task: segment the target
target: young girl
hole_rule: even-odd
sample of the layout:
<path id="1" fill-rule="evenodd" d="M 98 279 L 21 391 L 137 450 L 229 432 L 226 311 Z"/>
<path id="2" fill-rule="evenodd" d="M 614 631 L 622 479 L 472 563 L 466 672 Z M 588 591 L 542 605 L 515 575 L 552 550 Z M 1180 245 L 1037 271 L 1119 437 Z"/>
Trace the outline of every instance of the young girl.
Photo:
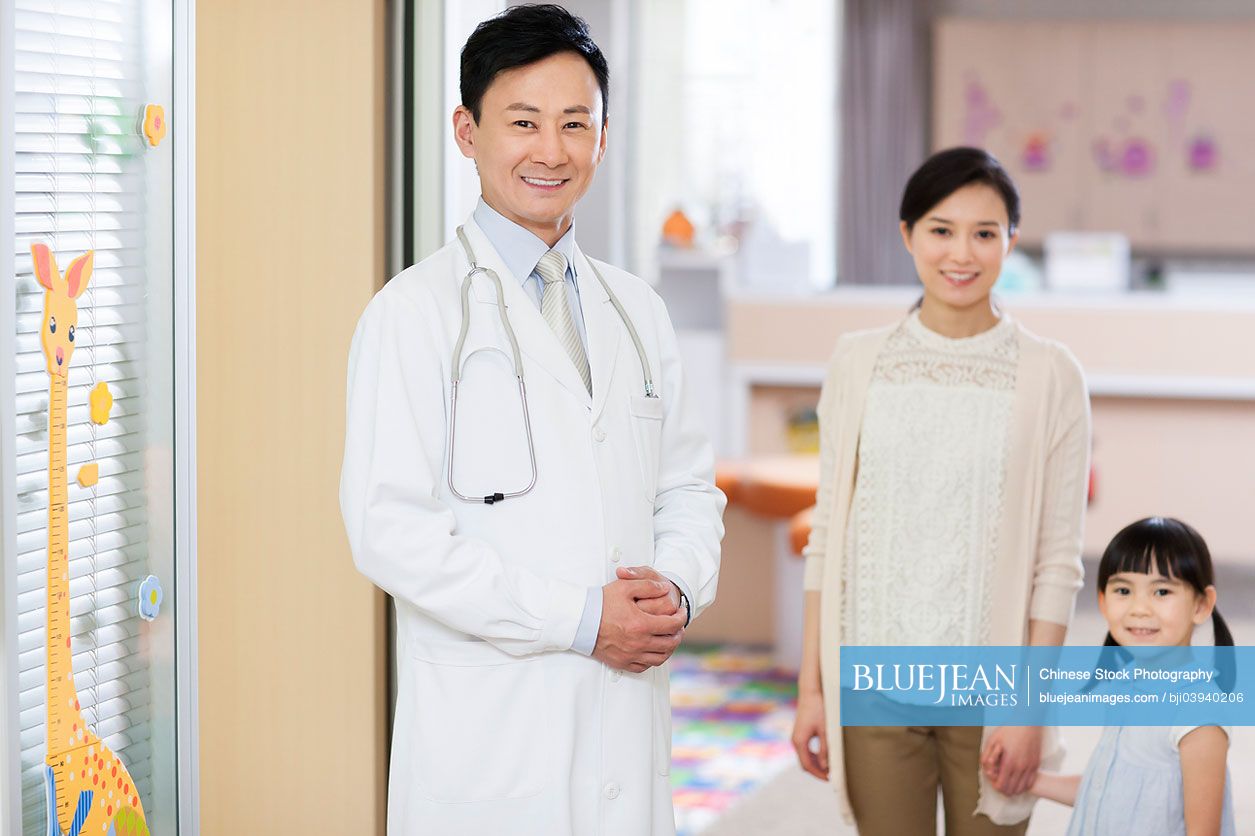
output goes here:
<path id="1" fill-rule="evenodd" d="M 1039 773 L 1031 792 L 1075 807 L 1068 833 L 1087 836 L 1235 834 L 1227 768 L 1228 733 L 1219 726 L 1107 727 L 1082 776 Z M 1098 572 L 1098 605 L 1110 628 L 1104 644 L 1124 646 L 1190 646 L 1194 628 L 1211 617 L 1216 646 L 1233 646 L 1233 638 L 1217 610 L 1212 562 L 1206 544 L 1194 529 L 1178 520 L 1155 517 L 1136 522 L 1119 532 L 1104 552 Z"/>
<path id="2" fill-rule="evenodd" d="M 843 335 L 838 342 L 820 398 L 821 476 L 812 532 L 807 548 L 804 646 L 793 742 L 803 769 L 829 781 L 863 836 L 934 833 L 940 787 L 948 834 L 1023 834 L 1034 798 L 1026 793 L 1039 768 L 1057 755 L 1051 731 L 1028 727 L 991 729 L 951 727 L 841 728 L 838 714 L 840 645 L 984 645 L 1061 644 L 1081 582 L 1081 531 L 1087 484 L 1089 441 L 1088 398 L 1080 368 L 1066 348 L 1030 334 L 991 301 L 991 290 L 1017 237 L 1021 209 L 1015 184 L 995 158 L 978 148 L 956 148 L 934 154 L 908 180 L 900 208 L 900 231 L 923 288 L 922 300 L 905 318 L 885 328 Z M 980 752 L 992 745 L 1002 754 L 992 780 L 982 780 Z"/>

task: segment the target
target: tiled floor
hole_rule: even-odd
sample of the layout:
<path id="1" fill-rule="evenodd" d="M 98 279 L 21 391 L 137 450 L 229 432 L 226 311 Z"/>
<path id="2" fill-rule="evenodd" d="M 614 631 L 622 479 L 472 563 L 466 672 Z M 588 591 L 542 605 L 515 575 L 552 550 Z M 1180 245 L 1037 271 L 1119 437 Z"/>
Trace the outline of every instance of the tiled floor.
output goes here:
<path id="1" fill-rule="evenodd" d="M 773 669 L 770 652 L 734 647 L 687 648 L 673 657 L 671 674 L 673 717 L 672 781 L 678 836 L 695 836 L 716 820 L 733 804 L 752 793 L 794 761 L 789 742 L 796 695 L 795 675 Z"/>
<path id="2" fill-rule="evenodd" d="M 801 773 L 788 750 L 787 740 L 792 717 L 791 706 L 785 705 L 761 713 L 766 720 L 757 730 L 765 756 L 757 767 L 732 767 L 736 761 L 721 762 L 717 748 L 687 754 L 708 758 L 705 763 L 690 762 L 691 774 L 717 775 L 729 769 L 742 776 L 737 800 L 721 795 L 718 804 L 701 804 L 697 796 L 682 796 L 683 787 L 677 784 L 677 820 L 683 836 L 838 836 L 852 836 L 856 831 L 842 823 L 831 788 Z M 1217 569 L 1218 604 L 1238 644 L 1255 646 L 1255 569 L 1221 564 Z M 1255 836 L 1255 746 L 1255 727 L 1235 727 L 1229 759 L 1238 836 Z M 1080 595 L 1076 617 L 1069 632 L 1069 644 L 1093 644 L 1102 641 L 1106 628 L 1097 610 L 1091 579 L 1096 576 L 1095 565 L 1087 562 L 1086 575 L 1091 585 Z M 1101 732 L 1100 728 L 1064 728 L 1068 749 L 1064 770 L 1080 773 Z M 1071 808 L 1044 801 L 1036 809 L 1028 832 L 1029 836 L 1054 836 L 1065 832 Z M 681 702 L 688 698 L 682 692 L 687 679 L 673 676 L 673 692 Z M 720 710 L 710 702 L 717 694 L 708 687 L 704 696 L 706 708 L 714 717 Z M 677 720 L 677 753 L 686 752 L 679 742 L 686 721 Z M 1205 644 L 1211 640 L 1207 629 L 1196 636 L 1196 643 Z M 777 673 L 771 682 L 787 682 L 787 676 Z M 773 746 L 768 738 L 779 733 L 779 746 Z M 704 733 L 713 738 L 719 737 L 715 726 Z M 676 703 L 677 718 L 686 710 Z M 773 692 L 778 700 L 784 691 Z"/>

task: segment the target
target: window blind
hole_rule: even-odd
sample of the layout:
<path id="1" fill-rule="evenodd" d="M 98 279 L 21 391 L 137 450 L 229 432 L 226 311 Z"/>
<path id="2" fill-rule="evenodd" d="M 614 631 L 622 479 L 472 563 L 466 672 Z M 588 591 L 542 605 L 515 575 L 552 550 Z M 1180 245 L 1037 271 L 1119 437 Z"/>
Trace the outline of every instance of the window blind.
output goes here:
<path id="1" fill-rule="evenodd" d="M 87 249 L 95 250 L 94 271 L 79 304 L 79 319 L 68 383 L 67 422 L 70 605 L 74 678 L 84 717 L 97 734 L 126 763 L 145 806 L 151 805 L 153 704 L 145 634 L 135 606 L 136 586 L 148 572 L 148 498 L 145 491 L 146 415 L 154 395 L 148 391 L 148 212 L 169 209 L 149 206 L 144 142 L 136 127 L 145 101 L 143 8 L 139 0 L 15 0 L 15 225 L 16 431 L 16 507 L 3 509 L 16 535 L 16 597 L 4 604 L 17 607 L 18 695 L 23 834 L 46 834 L 43 771 L 45 751 L 45 624 L 48 503 L 48 375 L 40 343 L 43 291 L 33 274 L 29 245 L 38 241 L 51 247 L 62 270 Z M 89 419 L 88 392 L 104 380 L 115 398 L 109 423 L 97 426 Z M 99 484 L 83 489 L 74 480 L 80 464 L 99 463 Z"/>

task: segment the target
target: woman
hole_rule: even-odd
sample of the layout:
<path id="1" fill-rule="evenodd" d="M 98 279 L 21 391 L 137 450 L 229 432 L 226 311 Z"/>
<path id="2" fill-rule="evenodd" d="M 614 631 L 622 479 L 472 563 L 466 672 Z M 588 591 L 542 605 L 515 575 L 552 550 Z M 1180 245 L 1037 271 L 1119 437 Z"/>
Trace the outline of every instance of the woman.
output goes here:
<path id="1" fill-rule="evenodd" d="M 1061 645 L 1082 580 L 1081 534 L 1087 483 L 1089 442 L 1088 399 L 1080 368 L 1065 347 L 1030 334 L 993 303 L 990 292 L 1017 237 L 1020 209 L 1017 189 L 998 161 L 980 149 L 956 148 L 933 155 L 910 178 L 901 201 L 900 230 L 923 287 L 923 297 L 905 319 L 886 328 L 844 335 L 838 342 L 820 399 L 821 478 L 812 534 L 807 548 L 805 630 L 794 745 L 804 770 L 829 780 L 864 836 L 934 833 L 937 787 L 942 789 L 947 834 L 1023 834 L 1033 800 L 1025 794 L 1039 766 L 1062 757 L 1053 734 L 1040 728 L 915 727 L 881 728 L 839 726 L 839 645 Z M 989 754 L 991 781 L 981 774 L 981 753 Z"/>

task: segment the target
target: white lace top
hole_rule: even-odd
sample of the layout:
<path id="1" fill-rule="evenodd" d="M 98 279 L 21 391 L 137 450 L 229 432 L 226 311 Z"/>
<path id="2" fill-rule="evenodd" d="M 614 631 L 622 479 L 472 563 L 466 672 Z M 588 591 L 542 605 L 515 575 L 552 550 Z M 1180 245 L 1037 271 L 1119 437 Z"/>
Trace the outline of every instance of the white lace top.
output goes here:
<path id="1" fill-rule="evenodd" d="M 1002 511 L 1008 441 L 1019 347 L 1013 323 L 1005 316 L 993 329 L 969 338 L 951 339 L 926 329 L 915 312 L 905 320 L 888 339 L 876 362 L 863 415 L 854 490 L 846 532 L 843 616 L 843 642 L 855 645 L 970 645 L 987 643 L 990 587 Z"/>

